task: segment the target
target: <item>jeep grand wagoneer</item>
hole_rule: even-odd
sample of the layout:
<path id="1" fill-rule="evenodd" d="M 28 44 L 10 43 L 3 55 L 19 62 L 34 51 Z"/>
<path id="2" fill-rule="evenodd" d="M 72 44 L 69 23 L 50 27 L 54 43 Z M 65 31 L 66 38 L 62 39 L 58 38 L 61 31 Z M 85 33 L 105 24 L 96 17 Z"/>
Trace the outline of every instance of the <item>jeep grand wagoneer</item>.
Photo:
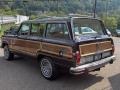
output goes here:
<path id="1" fill-rule="evenodd" d="M 65 68 L 61 70 L 67 70 L 72 74 L 80 74 L 86 72 L 98 70 L 103 67 L 107 64 L 112 64 L 115 59 L 114 52 L 114 46 L 113 41 L 107 34 L 106 30 L 102 21 L 97 19 L 85 17 L 52 17 L 50 18 L 38 19 L 30 21 L 26 21 L 21 24 L 19 28 L 16 32 L 16 34 L 7 34 L 2 37 L 2 48 L 4 48 L 4 56 L 6 60 L 13 60 L 15 54 L 22 54 L 30 56 L 35 57 L 37 58 L 40 66 L 41 73 L 46 79 L 50 80 L 55 79 L 58 74 L 59 70 L 58 71 L 59 67 Z"/>

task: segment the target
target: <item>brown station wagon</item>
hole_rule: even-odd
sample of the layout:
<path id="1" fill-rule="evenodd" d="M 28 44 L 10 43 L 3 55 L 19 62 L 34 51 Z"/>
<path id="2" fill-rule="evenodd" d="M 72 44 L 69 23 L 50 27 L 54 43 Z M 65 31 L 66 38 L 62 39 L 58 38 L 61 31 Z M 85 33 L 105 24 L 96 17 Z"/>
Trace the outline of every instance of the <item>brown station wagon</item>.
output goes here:
<path id="1" fill-rule="evenodd" d="M 65 70 L 71 72 L 69 73 L 77 75 L 85 72 L 87 72 L 99 70 L 107 64 L 112 64 L 115 59 L 114 52 L 114 46 L 113 41 L 107 34 L 107 32 L 102 21 L 97 19 L 85 17 L 51 17 L 49 18 L 39 19 L 28 21 L 23 22 L 20 26 L 18 30 L 13 33 L 7 34 L 2 37 L 2 48 L 4 48 L 4 56 L 6 60 L 13 60 L 15 54 L 21 54 L 36 57 L 39 63 L 41 73 L 46 79 L 51 80 L 55 79 L 57 76 L 61 67 L 65 72 Z"/>

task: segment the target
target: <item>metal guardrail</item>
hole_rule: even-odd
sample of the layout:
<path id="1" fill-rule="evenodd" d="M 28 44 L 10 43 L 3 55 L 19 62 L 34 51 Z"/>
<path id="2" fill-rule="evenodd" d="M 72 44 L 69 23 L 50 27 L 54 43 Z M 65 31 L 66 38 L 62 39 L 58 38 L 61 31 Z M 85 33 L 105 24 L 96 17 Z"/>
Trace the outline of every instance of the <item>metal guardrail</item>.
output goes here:
<path id="1" fill-rule="evenodd" d="M 4 16 L 0 16 L 0 24 L 12 23 L 16 22 L 17 18 L 15 17 Z"/>
<path id="2" fill-rule="evenodd" d="M 0 19 L 0 24 L 12 23 L 16 22 L 16 19 L 12 20 L 3 20 L 1 21 Z"/>
<path id="3" fill-rule="evenodd" d="M 0 16 L 0 24 L 12 23 L 19 24 L 23 22 L 24 21 L 29 20 L 29 17 L 28 16 L 18 15 L 16 16 Z"/>

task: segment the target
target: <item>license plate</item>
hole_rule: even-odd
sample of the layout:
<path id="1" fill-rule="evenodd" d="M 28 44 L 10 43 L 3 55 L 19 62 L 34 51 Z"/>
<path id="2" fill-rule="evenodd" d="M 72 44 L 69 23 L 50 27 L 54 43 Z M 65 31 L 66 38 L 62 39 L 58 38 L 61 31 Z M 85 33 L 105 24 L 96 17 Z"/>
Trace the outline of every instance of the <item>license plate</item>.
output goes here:
<path id="1" fill-rule="evenodd" d="M 111 52 L 109 51 L 110 52 L 106 52 L 102 53 L 102 58 L 105 58 L 111 56 Z"/>
<path id="2" fill-rule="evenodd" d="M 95 60 L 100 60 L 101 58 L 101 54 L 96 54 L 95 56 Z"/>

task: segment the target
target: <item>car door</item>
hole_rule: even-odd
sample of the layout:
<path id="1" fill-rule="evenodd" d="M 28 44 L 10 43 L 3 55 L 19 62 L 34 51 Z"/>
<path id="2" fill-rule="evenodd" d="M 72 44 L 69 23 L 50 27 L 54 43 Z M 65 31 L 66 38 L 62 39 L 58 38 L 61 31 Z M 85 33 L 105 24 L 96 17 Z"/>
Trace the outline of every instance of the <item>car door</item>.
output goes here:
<path id="1" fill-rule="evenodd" d="M 26 45 L 29 47 L 26 47 L 28 53 L 29 52 L 31 55 L 36 56 L 37 54 L 37 52 L 41 50 L 41 43 L 45 28 L 46 28 L 46 24 L 42 23 L 41 24 L 39 23 L 33 23 L 31 25 L 31 29 L 29 37 L 28 35 L 28 40 L 26 41 Z"/>
<path id="2" fill-rule="evenodd" d="M 18 34 L 16 38 L 15 37 L 12 43 L 13 45 L 12 44 L 13 47 L 11 48 L 15 51 L 24 53 L 28 53 L 27 50 L 28 44 L 27 46 L 26 40 L 27 42 L 27 37 L 29 36 L 31 25 L 30 23 L 22 23 L 19 30 L 18 29 Z"/>
<path id="3" fill-rule="evenodd" d="M 60 57 L 71 58 L 72 58 L 72 47 L 70 46 L 71 44 L 69 43 L 72 43 L 70 39 L 70 36 L 69 31 L 67 27 L 66 23 L 48 23 L 47 26 L 46 35 L 46 39 L 43 40 L 42 45 L 42 50 L 40 51 L 47 53 L 49 53 L 51 55 L 56 55 Z"/>

